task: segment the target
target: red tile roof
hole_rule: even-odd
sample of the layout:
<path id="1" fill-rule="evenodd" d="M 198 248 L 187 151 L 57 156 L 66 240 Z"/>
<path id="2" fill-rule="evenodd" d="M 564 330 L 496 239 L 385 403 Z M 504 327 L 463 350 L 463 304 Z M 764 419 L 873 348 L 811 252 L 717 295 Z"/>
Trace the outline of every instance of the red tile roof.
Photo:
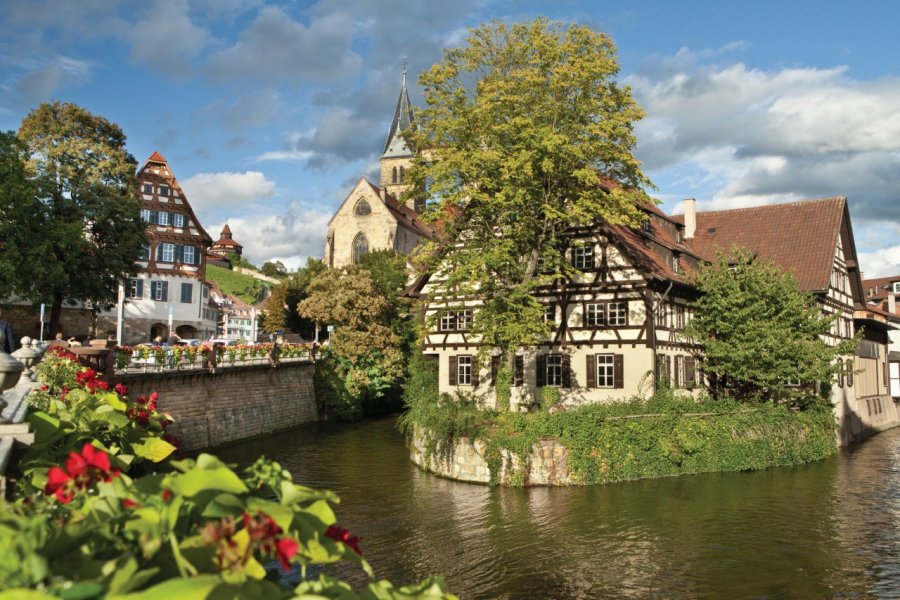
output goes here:
<path id="1" fill-rule="evenodd" d="M 214 245 L 234 247 L 239 247 L 243 248 L 243 246 L 237 242 L 232 239 L 228 238 L 221 238 L 212 244 Z"/>
<path id="2" fill-rule="evenodd" d="M 231 234 L 232 232 L 228 224 L 226 223 L 223 228 L 221 232 L 221 234 Z"/>
<path id="3" fill-rule="evenodd" d="M 867 300 L 886 299 L 887 295 L 887 291 L 886 287 L 890 286 L 895 282 L 900 282 L 900 275 L 897 276 L 866 279 L 862 282 L 865 296 Z M 870 290 L 873 294 L 869 294 Z"/>
<path id="4" fill-rule="evenodd" d="M 827 290 L 830 281 L 836 245 L 840 231 L 846 203 L 846 197 L 838 196 L 790 203 L 720 211 L 698 212 L 695 237 L 687 242 L 694 251 L 708 261 L 715 261 L 717 250 L 729 251 L 734 246 L 744 247 L 755 253 L 759 260 L 776 262 L 782 269 L 793 273 L 801 289 L 809 291 Z M 683 215 L 677 215 L 677 219 L 683 222 Z"/>
<path id="5" fill-rule="evenodd" d="M 155 162 L 168 164 L 165 158 L 157 151 L 156 151 L 149 157 L 148 162 Z"/>

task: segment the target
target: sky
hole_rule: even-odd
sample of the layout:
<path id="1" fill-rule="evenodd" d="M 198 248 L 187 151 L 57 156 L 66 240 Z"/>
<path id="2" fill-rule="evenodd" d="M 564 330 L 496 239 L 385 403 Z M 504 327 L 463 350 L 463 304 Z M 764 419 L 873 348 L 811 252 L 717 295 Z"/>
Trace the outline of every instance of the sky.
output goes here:
<path id="1" fill-rule="evenodd" d="M 322 255 L 328 220 L 362 174 L 377 182 L 377 166 L 401 84 L 401 59 L 408 56 L 410 99 L 420 105 L 417 75 L 440 59 L 442 48 L 464 45 L 467 29 L 493 19 L 513 23 L 544 16 L 567 23 L 581 23 L 610 34 L 618 49 L 621 82 L 630 86 L 647 117 L 636 125 L 638 158 L 657 189 L 652 192 L 667 213 L 680 212 L 683 198 L 696 197 L 699 210 L 741 207 L 836 195 L 847 195 L 861 267 L 867 277 L 900 274 L 900 38 L 900 3 L 889 1 L 649 1 L 321 0 L 317 2 L 250 0 L 0 0 L 0 130 L 16 130 L 27 113 L 44 101 L 73 102 L 122 126 L 129 150 L 141 165 L 155 150 L 164 154 L 203 226 L 215 239 L 226 221 L 252 263 L 279 260 L 292 270 Z"/>

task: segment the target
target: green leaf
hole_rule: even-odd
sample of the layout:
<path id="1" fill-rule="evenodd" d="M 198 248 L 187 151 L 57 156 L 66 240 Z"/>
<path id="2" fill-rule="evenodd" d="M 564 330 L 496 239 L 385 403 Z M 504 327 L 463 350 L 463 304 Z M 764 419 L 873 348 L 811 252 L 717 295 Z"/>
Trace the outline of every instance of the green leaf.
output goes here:
<path id="1" fill-rule="evenodd" d="M 215 575 L 200 575 L 195 577 L 171 579 L 140 592 L 121 595 L 109 595 L 107 600 L 174 600 L 179 599 L 202 600 L 210 597 L 217 587 L 224 584 L 221 578 Z"/>
<path id="2" fill-rule="evenodd" d="M 248 491 L 246 486 L 235 473 L 226 467 L 205 469 L 194 469 L 173 478 L 171 488 L 174 493 L 190 498 L 202 492 L 211 491 L 220 491 L 240 494 Z"/>
<path id="3" fill-rule="evenodd" d="M 150 437 L 143 442 L 132 446 L 133 451 L 137 456 L 156 462 L 160 462 L 172 454 L 176 450 L 175 446 L 160 438 L 156 437 Z"/>
<path id="4" fill-rule="evenodd" d="M 245 509 L 245 502 L 233 494 L 224 493 L 217 495 L 207 504 L 201 515 L 208 518 L 235 517 L 241 515 Z"/>

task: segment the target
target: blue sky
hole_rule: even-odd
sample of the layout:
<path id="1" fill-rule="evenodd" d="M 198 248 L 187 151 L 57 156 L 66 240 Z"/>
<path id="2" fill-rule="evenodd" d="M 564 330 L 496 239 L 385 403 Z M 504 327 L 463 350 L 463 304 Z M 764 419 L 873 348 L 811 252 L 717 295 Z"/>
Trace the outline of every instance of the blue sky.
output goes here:
<path id="1" fill-rule="evenodd" d="M 622 81 L 628 83 L 648 116 L 637 126 L 639 155 L 667 212 L 678 212 L 681 199 L 696 196 L 701 211 L 840 194 L 848 196 L 862 268 L 867 276 L 900 274 L 900 127 L 900 2 L 843 2 L 505 1 L 324 0 L 317 2 L 268 2 L 264 0 L 69 0 L 0 0 L 0 129 L 16 129 L 27 112 L 45 100 L 72 101 L 121 125 L 127 135 L 129 151 L 142 163 L 155 149 L 165 155 L 204 226 L 215 236 L 227 220 L 252 262 L 277 259 L 294 268 L 321 254 L 327 221 L 361 174 L 374 173 L 399 90 L 401 56 L 408 55 L 413 103 L 421 99 L 414 85 L 417 74 L 440 58 L 441 48 L 462 44 L 466 28 L 493 19 L 518 22 L 540 16 L 586 24 L 609 33 L 618 46 Z"/>

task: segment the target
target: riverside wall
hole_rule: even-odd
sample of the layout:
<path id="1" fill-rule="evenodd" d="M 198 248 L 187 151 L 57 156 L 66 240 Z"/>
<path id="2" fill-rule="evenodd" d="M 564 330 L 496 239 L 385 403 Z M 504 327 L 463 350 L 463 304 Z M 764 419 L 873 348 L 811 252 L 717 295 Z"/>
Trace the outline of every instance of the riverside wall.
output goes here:
<path id="1" fill-rule="evenodd" d="M 117 374 L 110 380 L 128 385 L 129 395 L 132 399 L 155 392 L 159 395 L 158 410 L 169 412 L 175 421 L 168 430 L 179 439 L 184 450 L 195 451 L 285 430 L 318 420 L 318 415 L 313 380 L 315 365 L 309 362 L 297 363 L 283 363 L 274 368 L 268 365 L 235 366 L 213 372 L 207 370 L 144 372 Z"/>

